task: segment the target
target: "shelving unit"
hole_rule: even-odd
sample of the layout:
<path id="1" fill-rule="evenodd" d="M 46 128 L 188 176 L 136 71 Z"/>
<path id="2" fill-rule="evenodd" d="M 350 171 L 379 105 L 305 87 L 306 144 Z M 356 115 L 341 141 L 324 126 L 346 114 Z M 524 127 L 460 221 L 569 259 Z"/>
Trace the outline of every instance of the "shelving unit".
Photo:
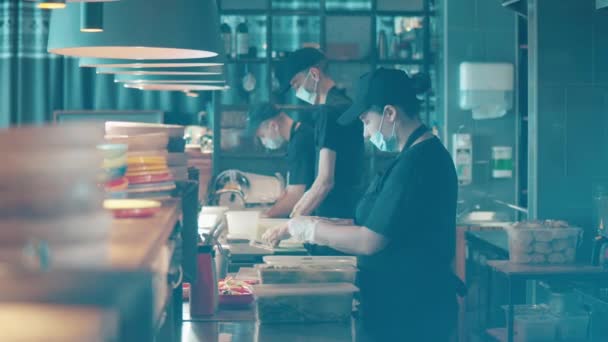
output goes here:
<path id="1" fill-rule="evenodd" d="M 262 172 L 270 169 L 268 163 L 275 163 L 274 168 L 285 166 L 277 164 L 277 160 L 286 154 L 286 149 L 275 152 L 266 151 L 254 137 L 243 138 L 236 149 L 222 150 L 222 130 L 236 125 L 222 125 L 224 115 L 228 112 L 241 112 L 244 117 L 250 104 L 265 101 L 281 104 L 281 108 L 301 121 L 312 121 L 311 112 L 315 109 L 299 103 L 291 91 L 286 98 L 275 98 L 272 93 L 278 88 L 278 81 L 274 75 L 274 68 L 286 53 L 305 46 L 317 46 L 328 55 L 330 73 L 340 87 L 346 88 L 348 94 L 353 95 L 352 83 L 362 74 L 381 66 L 400 68 L 410 72 L 421 71 L 435 76 L 434 51 L 431 50 L 431 25 L 434 18 L 434 0 L 414 0 L 406 2 L 399 0 L 352 0 L 346 1 L 323 0 L 218 0 L 221 22 L 227 22 L 231 27 L 234 52 L 236 25 L 246 19 L 248 24 L 250 46 L 257 41 L 255 56 L 240 58 L 229 57 L 225 67 L 229 90 L 224 92 L 215 92 L 213 98 L 214 139 L 213 170 L 214 175 L 235 165 L 234 158 L 241 158 L 248 161 L 238 167 L 250 172 Z M 393 58 L 379 59 L 377 51 L 379 29 L 388 23 L 395 30 L 395 21 L 397 17 L 420 18 L 421 28 L 410 28 L 422 58 Z M 435 111 L 434 94 L 425 97 L 421 115 L 426 124 L 442 123 Z M 381 154 L 369 146 L 366 150 L 369 172 L 374 172 L 390 160 L 391 155 Z M 256 83 L 254 91 L 245 91 L 242 82 L 246 74 L 252 74 Z M 436 80 L 432 78 L 432 85 L 436 87 Z"/>

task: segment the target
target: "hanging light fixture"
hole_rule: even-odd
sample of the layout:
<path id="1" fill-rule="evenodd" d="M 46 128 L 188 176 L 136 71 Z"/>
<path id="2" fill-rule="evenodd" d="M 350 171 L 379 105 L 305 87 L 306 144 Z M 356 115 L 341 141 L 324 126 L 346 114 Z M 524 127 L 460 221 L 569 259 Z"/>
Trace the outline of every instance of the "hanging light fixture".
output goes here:
<path id="1" fill-rule="evenodd" d="M 39 0 L 41 1 L 33 0 L 26 0 L 32 2 L 37 2 L 36 6 L 41 9 L 64 9 L 66 6 L 66 0 Z"/>
<path id="2" fill-rule="evenodd" d="M 64 11 L 54 11 L 51 18 L 48 47 L 49 53 L 75 57 L 89 57 L 127 59 L 132 60 L 185 59 L 213 57 L 222 53 L 221 49 L 219 29 L 219 19 L 215 0 L 172 0 L 169 9 L 167 0 L 123 0 L 104 8 L 104 16 L 111 19 L 111 25 L 107 25 L 102 32 L 91 34 L 80 32 L 79 7 L 69 4 Z"/>
<path id="3" fill-rule="evenodd" d="M 201 83 L 206 83 L 225 84 L 226 80 L 224 75 L 193 76 L 191 75 L 115 75 L 114 81 L 117 83 L 194 83 L 192 84 Z"/>
<path id="4" fill-rule="evenodd" d="M 98 74 L 128 75 L 139 75 L 137 76 L 146 75 L 172 75 L 205 76 L 222 75 L 222 71 L 221 68 L 208 68 L 194 67 L 192 68 L 140 68 L 142 69 L 134 68 L 98 68 L 96 72 Z"/>
<path id="5" fill-rule="evenodd" d="M 189 91 L 187 92 L 195 91 L 221 91 L 229 89 L 229 86 L 208 85 L 186 84 L 150 84 L 146 83 L 140 84 L 136 84 L 126 83 L 123 87 L 128 88 L 152 91 Z"/>
<path id="6" fill-rule="evenodd" d="M 175 60 L 154 60 L 136 61 L 124 59 L 87 58 L 79 58 L 79 66 L 82 67 L 109 68 L 172 68 L 195 67 L 211 67 L 224 65 L 225 61 L 223 57 L 216 56 L 211 58 L 191 59 L 177 61 Z"/>
<path id="7" fill-rule="evenodd" d="M 195 92 L 188 91 L 184 91 L 185 95 L 189 97 L 198 98 L 199 96 L 199 94 Z"/>
<path id="8" fill-rule="evenodd" d="M 103 32 L 103 24 L 104 6 L 102 2 L 84 2 L 80 4 L 80 31 L 85 32 L 92 33 Z"/>
<path id="9" fill-rule="evenodd" d="M 43 9 L 62 9 L 66 7 L 66 2 L 78 2 L 85 3 L 90 2 L 94 3 L 103 2 L 109 2 L 120 1 L 118 0 L 64 0 L 25 0 L 32 2 L 37 2 L 37 7 Z"/>

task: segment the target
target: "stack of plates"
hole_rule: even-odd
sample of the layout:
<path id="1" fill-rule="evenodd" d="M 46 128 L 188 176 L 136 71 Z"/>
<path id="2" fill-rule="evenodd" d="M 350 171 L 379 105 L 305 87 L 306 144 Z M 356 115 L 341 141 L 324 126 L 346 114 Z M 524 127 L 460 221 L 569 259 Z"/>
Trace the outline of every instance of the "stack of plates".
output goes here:
<path id="1" fill-rule="evenodd" d="M 127 150 L 128 146 L 125 144 L 101 144 L 96 147 L 103 154 L 101 181 L 104 185 L 108 197 L 120 197 L 122 192 L 126 190 L 128 185 L 128 181 L 125 176 L 127 169 Z"/>
<path id="2" fill-rule="evenodd" d="M 170 197 L 172 192 L 176 187 L 173 175 L 171 173 L 167 164 L 167 159 L 166 152 L 162 151 L 144 151 L 140 152 L 131 152 L 127 154 L 127 170 L 126 177 L 128 181 L 127 198 L 147 198 Z"/>

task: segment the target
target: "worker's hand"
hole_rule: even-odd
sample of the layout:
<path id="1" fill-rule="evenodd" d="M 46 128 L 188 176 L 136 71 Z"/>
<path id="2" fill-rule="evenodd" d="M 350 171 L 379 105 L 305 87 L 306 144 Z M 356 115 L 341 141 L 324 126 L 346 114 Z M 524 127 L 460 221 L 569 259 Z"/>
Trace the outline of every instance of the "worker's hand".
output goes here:
<path id="1" fill-rule="evenodd" d="M 321 220 L 317 217 L 303 216 L 299 216 L 292 219 L 288 222 L 288 228 L 289 234 L 299 241 L 303 242 L 307 242 L 314 243 L 315 234 L 317 225 Z"/>
<path id="2" fill-rule="evenodd" d="M 277 247 L 283 239 L 284 240 L 289 239 L 291 236 L 288 229 L 288 225 L 283 225 L 278 227 L 269 229 L 263 234 L 262 239 L 263 242 L 273 247 Z"/>

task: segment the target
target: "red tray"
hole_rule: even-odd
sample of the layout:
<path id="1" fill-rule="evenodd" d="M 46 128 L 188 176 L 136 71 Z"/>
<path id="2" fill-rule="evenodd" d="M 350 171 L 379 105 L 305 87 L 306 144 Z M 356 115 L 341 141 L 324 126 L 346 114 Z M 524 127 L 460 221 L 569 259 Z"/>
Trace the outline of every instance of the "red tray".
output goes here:
<path id="1" fill-rule="evenodd" d="M 129 184 L 140 184 L 157 183 L 171 181 L 174 179 L 170 173 L 164 173 L 162 174 L 154 174 L 138 176 L 126 176 L 127 180 L 128 178 Z"/>
<path id="2" fill-rule="evenodd" d="M 115 218 L 142 218 L 154 216 L 158 212 L 159 212 L 161 208 L 143 208 L 139 209 L 128 209 L 114 210 L 112 211 Z"/>
<path id="3" fill-rule="evenodd" d="M 219 302 L 220 306 L 230 308 L 236 309 L 243 308 L 247 308 L 254 300 L 253 294 L 231 295 L 223 295 L 219 294 Z"/>

